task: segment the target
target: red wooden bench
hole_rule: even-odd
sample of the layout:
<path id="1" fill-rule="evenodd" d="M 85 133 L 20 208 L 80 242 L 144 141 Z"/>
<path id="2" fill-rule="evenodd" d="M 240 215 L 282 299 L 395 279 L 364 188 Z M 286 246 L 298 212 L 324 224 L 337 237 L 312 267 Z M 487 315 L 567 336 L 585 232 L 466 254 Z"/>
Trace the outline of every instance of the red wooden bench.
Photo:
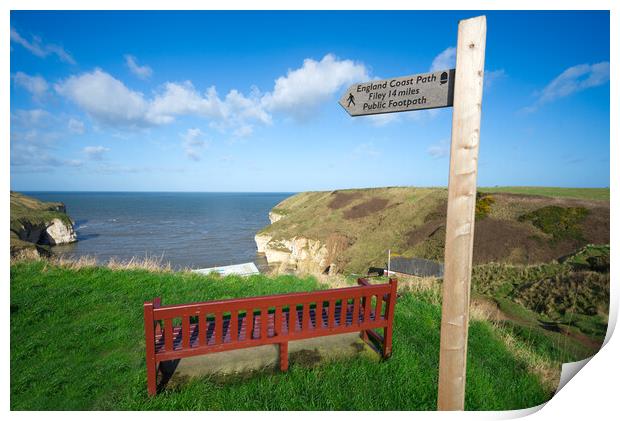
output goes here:
<path id="1" fill-rule="evenodd" d="M 367 279 L 359 278 L 359 286 L 335 289 L 186 304 L 162 306 L 160 297 L 144 304 L 144 312 L 146 343 L 147 382 L 149 396 L 157 393 L 156 376 L 160 362 L 211 353 L 270 344 L 279 344 L 280 369 L 285 372 L 288 368 L 288 341 L 359 331 L 363 339 L 371 345 L 370 338 L 380 344 L 383 358 L 391 356 L 393 316 L 396 299 L 397 281 L 393 279 L 383 284 L 370 284 Z M 373 330 L 383 327 L 383 336 Z"/>

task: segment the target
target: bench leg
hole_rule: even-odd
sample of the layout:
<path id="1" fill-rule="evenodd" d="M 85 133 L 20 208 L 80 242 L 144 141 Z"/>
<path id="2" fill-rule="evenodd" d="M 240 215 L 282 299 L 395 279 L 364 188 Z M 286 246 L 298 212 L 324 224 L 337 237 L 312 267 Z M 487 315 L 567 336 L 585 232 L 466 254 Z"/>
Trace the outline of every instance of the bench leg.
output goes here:
<path id="1" fill-rule="evenodd" d="M 280 369 L 281 371 L 286 372 L 288 369 L 288 342 L 284 342 L 279 344 Z"/>
<path id="2" fill-rule="evenodd" d="M 392 326 L 389 326 L 384 328 L 383 333 L 383 355 L 384 359 L 386 359 L 390 357 L 392 353 Z"/>
<path id="3" fill-rule="evenodd" d="M 156 364 L 154 360 L 147 360 L 147 388 L 149 396 L 154 396 L 157 392 L 157 386 L 156 382 L 157 374 L 157 368 Z"/>

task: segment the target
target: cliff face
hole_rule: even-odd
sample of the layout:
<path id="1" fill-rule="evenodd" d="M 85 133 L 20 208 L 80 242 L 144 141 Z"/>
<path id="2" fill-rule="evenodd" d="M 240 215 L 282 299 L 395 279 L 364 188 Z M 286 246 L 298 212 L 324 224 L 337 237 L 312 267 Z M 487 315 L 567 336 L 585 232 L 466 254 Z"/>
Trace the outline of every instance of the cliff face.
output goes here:
<path id="1" fill-rule="evenodd" d="M 268 215 L 271 224 L 272 224 L 278 221 L 284 217 L 284 215 L 273 211 L 270 211 Z"/>
<path id="2" fill-rule="evenodd" d="M 18 193 L 11 192 L 11 219 L 10 223 L 11 235 L 11 256 L 22 255 L 31 257 L 48 253 L 38 246 L 51 246 L 69 243 L 77 241 L 77 236 L 71 220 L 66 214 L 66 209 L 63 203 L 46 203 Z"/>
<path id="3" fill-rule="evenodd" d="M 266 234 L 256 234 L 255 239 L 259 253 L 264 253 L 269 264 L 275 266 L 277 270 L 282 272 L 293 271 L 307 273 L 335 273 L 335 267 L 330 258 L 330 253 L 326 245 L 320 241 L 301 237 L 294 237 L 290 239 L 285 239 L 277 240 Z"/>

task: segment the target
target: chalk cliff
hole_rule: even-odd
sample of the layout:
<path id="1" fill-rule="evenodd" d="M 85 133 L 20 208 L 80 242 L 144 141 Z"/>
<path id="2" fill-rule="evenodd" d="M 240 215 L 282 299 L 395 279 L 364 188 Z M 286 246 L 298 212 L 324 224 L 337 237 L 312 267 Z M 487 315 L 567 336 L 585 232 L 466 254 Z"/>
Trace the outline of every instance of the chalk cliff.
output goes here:
<path id="1" fill-rule="evenodd" d="M 67 216 L 65 205 L 61 203 L 47 203 L 15 192 L 11 192 L 10 248 L 12 256 L 21 255 L 31 257 L 50 254 L 47 250 L 39 246 L 51 246 L 70 243 L 77 241 L 77 236 L 71 219 Z"/>

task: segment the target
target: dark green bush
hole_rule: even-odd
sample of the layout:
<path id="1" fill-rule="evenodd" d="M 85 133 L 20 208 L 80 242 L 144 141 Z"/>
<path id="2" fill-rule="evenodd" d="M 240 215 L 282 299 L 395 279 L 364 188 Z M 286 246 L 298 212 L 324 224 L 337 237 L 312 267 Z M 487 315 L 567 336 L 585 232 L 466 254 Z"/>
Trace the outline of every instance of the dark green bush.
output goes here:
<path id="1" fill-rule="evenodd" d="M 588 209 L 581 207 L 572 207 L 546 206 L 520 216 L 518 220 L 522 222 L 529 221 L 543 232 L 552 236 L 554 241 L 565 240 L 563 239 L 583 240 L 581 224 L 589 213 Z"/>

